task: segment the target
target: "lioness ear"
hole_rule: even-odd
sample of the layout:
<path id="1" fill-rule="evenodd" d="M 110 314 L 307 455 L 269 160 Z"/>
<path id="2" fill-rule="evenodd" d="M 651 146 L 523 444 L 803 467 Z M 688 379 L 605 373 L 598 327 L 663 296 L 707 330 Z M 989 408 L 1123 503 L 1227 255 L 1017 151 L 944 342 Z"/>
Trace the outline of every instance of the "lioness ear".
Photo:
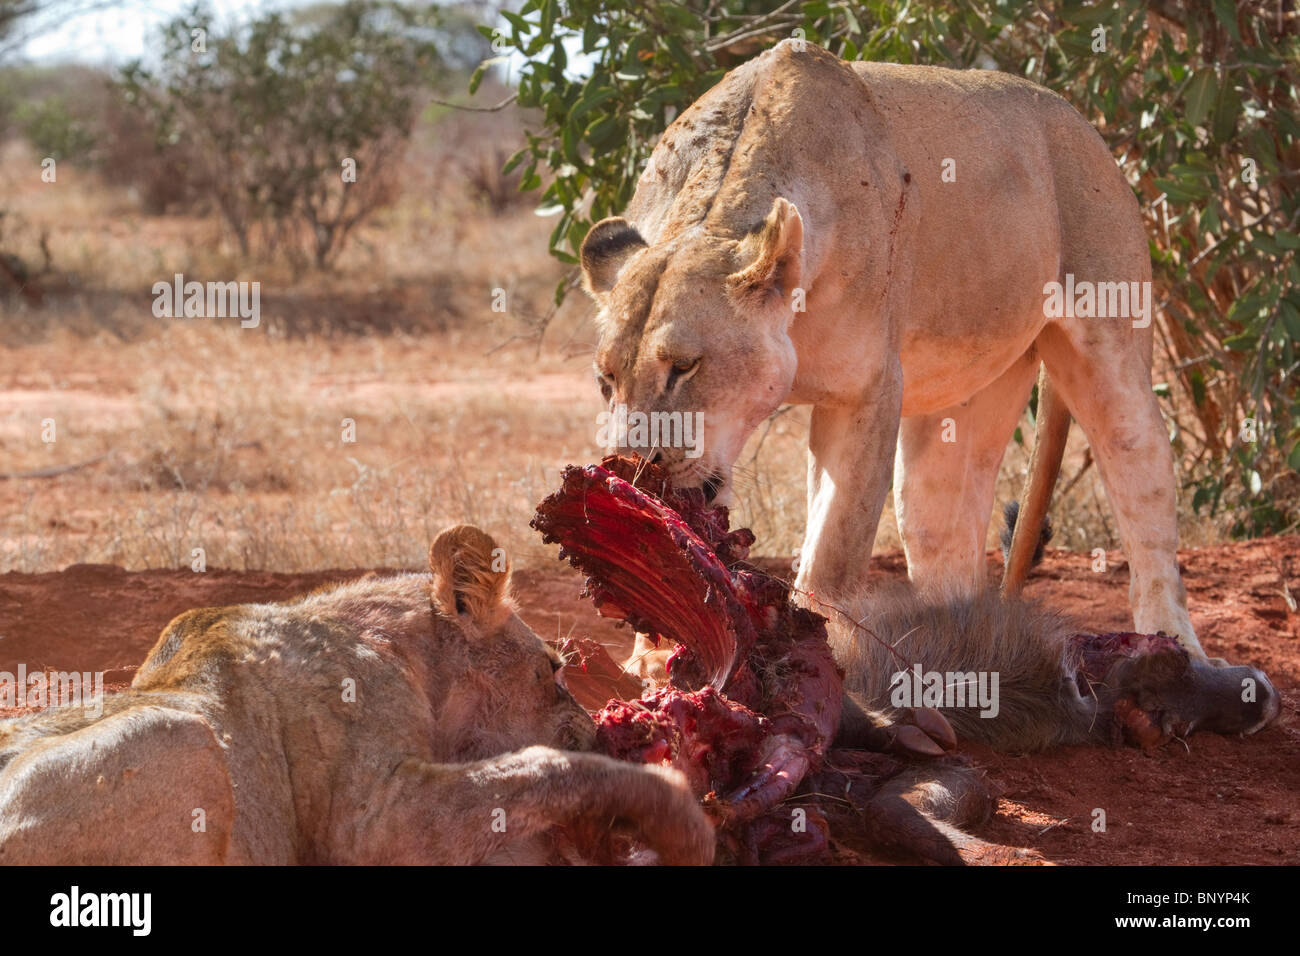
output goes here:
<path id="1" fill-rule="evenodd" d="M 630 256 L 648 244 L 633 226 L 621 217 L 611 217 L 596 223 L 585 237 L 580 249 L 580 257 L 584 288 L 595 298 L 611 290 L 618 273 Z"/>
<path id="2" fill-rule="evenodd" d="M 746 296 L 756 293 L 774 292 L 782 299 L 799 285 L 802 262 L 803 223 L 797 208 L 785 198 L 778 197 L 762 225 L 742 241 L 741 252 L 746 259 L 752 257 L 750 265 L 728 277 L 728 287 L 735 295 Z"/>
<path id="3" fill-rule="evenodd" d="M 445 530 L 439 534 L 430 547 L 429 564 L 433 576 L 432 597 L 439 610 L 448 617 L 467 615 L 484 633 L 495 628 L 512 609 L 509 600 L 510 564 L 507 556 L 490 535 L 475 526 L 463 524 Z"/>

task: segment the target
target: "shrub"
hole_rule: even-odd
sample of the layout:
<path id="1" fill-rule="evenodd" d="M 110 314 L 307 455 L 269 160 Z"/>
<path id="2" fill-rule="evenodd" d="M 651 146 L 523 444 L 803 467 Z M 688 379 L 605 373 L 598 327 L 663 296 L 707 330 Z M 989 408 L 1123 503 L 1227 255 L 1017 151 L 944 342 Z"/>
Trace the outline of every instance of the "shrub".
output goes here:
<path id="1" fill-rule="evenodd" d="M 258 245 L 270 253 L 283 253 L 291 262 L 325 268 L 335 261 L 351 232 L 397 192 L 393 173 L 419 111 L 421 91 L 443 70 L 434 29 L 438 13 L 367 0 L 353 0 L 340 6 L 309 9 L 295 22 L 275 12 L 223 33 L 216 30 L 209 11 L 197 6 L 163 28 L 160 63 L 151 70 L 138 61 L 124 68 L 120 84 L 128 100 L 150 123 L 162 148 L 188 146 L 195 178 L 208 193 L 245 254 Z"/>

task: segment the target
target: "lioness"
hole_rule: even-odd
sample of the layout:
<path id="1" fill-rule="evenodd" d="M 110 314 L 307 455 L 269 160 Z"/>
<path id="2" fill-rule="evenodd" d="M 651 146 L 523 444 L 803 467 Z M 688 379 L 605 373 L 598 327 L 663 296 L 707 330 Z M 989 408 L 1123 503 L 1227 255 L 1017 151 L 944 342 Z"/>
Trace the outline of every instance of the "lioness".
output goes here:
<path id="1" fill-rule="evenodd" d="M 193 610 L 170 622 L 127 691 L 109 697 L 98 720 L 70 706 L 0 722 L 0 863 L 106 864 L 464 863 L 544 860 L 553 850 L 541 837 L 557 825 L 619 821 L 636 826 L 665 863 L 708 863 L 715 849 L 712 828 L 679 773 L 578 752 L 594 744 L 594 724 L 558 680 L 562 661 L 517 616 L 508 593 L 509 571 L 493 570 L 496 545 L 483 531 L 464 524 L 441 533 L 430 548 L 431 574 L 364 579 L 289 602 Z"/>
<path id="2" fill-rule="evenodd" d="M 999 73 L 844 61 L 809 43 L 790 39 L 732 71 L 679 117 L 660 139 L 624 215 L 596 223 L 581 248 L 584 284 L 600 306 L 596 372 L 607 401 L 641 412 L 703 412 L 703 453 L 691 458 L 680 446 L 652 449 L 678 483 L 727 500 L 733 462 L 753 429 L 784 402 L 812 404 L 807 523 L 796 586 L 831 600 L 859 593 L 893 469 L 896 509 L 911 579 L 927 593 L 978 592 L 985 579 L 985 539 L 999 463 L 1042 363 L 1046 371 L 1038 451 L 1008 568 L 1013 587 L 1023 575 L 1058 467 L 1070 414 L 1086 431 L 1116 515 L 1130 566 L 1130 595 L 1136 631 L 1175 635 L 1194 657 L 1204 657 L 1188 615 L 1176 558 L 1175 488 L 1169 439 L 1151 387 L 1150 261 L 1136 199 L 1101 138 L 1067 102 L 1026 80 Z M 1091 309 L 1071 300 L 1062 317 L 1049 317 L 1049 283 L 1094 292 Z"/>

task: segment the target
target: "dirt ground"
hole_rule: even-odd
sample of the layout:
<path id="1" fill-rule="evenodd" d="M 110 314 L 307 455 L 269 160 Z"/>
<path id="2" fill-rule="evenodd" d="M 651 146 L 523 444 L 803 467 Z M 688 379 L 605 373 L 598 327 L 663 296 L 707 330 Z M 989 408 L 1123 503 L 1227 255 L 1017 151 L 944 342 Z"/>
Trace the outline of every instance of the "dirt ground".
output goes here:
<path id="1" fill-rule="evenodd" d="M 966 744 L 964 748 L 1003 790 L 996 816 L 979 834 L 996 842 L 1034 848 L 1054 863 L 1071 864 L 1300 864 L 1300 616 L 1289 607 L 1288 596 L 1300 595 L 1300 535 L 1183 551 L 1181 558 L 1194 622 L 1208 653 L 1263 668 L 1284 696 L 1283 720 L 1245 740 L 1199 734 L 1152 752 L 1073 747 L 1034 756 L 1000 754 Z M 305 573 L 150 571 L 128 572 L 114 566 L 81 564 L 51 573 L 0 575 L 0 670 L 14 672 L 17 667 L 105 671 L 108 683 L 124 684 L 172 616 L 194 607 L 282 599 L 322 585 L 364 575 L 362 569 Z M 1105 573 L 1091 571 L 1091 557 L 1053 549 L 1031 578 L 1028 594 L 1069 611 L 1088 629 L 1103 632 L 1128 628 L 1127 567 L 1115 551 Z M 632 634 L 596 617 L 579 595 L 579 575 L 558 563 L 553 570 L 517 572 L 516 591 L 526 619 L 545 639 L 587 635 L 606 645 L 617 660 L 626 655 Z M 877 574 L 903 575 L 902 555 L 891 551 L 872 560 Z M 1097 808 L 1105 810 L 1106 832 L 1094 832 L 1091 825 Z M 580 673 L 569 680 L 581 692 Z"/>

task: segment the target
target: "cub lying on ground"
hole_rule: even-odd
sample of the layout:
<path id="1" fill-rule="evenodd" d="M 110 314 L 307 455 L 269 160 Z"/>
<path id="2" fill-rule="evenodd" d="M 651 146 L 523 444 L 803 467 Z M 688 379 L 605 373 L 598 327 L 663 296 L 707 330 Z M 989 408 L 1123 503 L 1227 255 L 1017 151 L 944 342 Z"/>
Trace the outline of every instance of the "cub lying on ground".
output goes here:
<path id="1" fill-rule="evenodd" d="M 431 573 L 368 578 L 283 603 L 200 609 L 182 614 L 167 626 L 128 690 L 107 699 L 98 718 L 72 706 L 0 721 L 0 862 L 91 864 L 252 864 L 541 862 L 558 854 L 547 833 L 564 826 L 636 825 L 663 863 L 709 863 L 715 850 L 712 827 L 678 773 L 581 752 L 594 743 L 594 725 L 558 679 L 561 661 L 517 616 L 509 596 L 509 573 L 492 570 L 496 545 L 484 531 L 464 525 L 443 531 L 430 548 Z"/>

